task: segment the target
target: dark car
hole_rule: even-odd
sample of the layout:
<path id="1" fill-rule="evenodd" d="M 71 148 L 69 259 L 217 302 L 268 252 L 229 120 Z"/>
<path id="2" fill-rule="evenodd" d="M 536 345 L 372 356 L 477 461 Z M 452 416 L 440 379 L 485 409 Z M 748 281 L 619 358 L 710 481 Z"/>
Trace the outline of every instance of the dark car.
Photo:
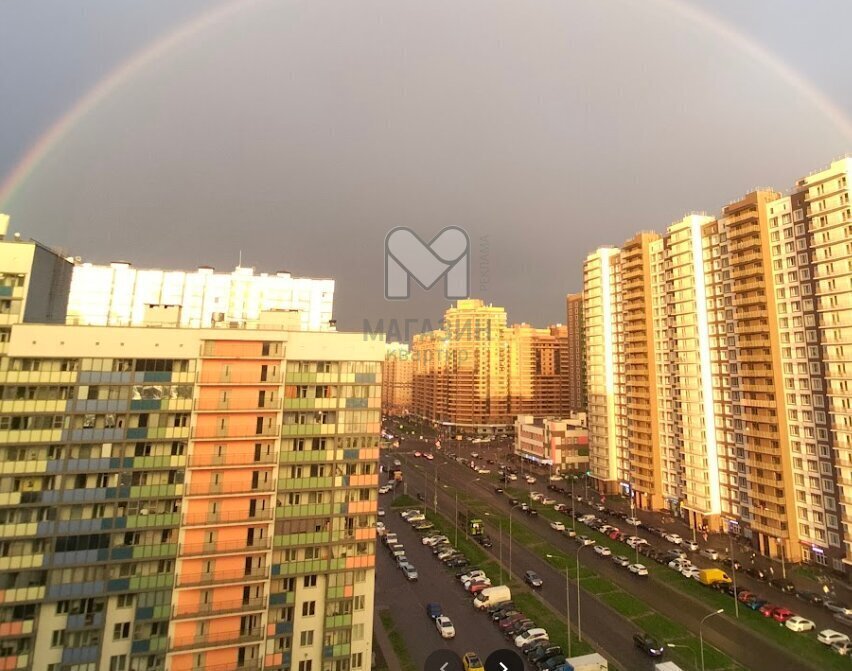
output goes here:
<path id="1" fill-rule="evenodd" d="M 762 569 L 755 567 L 750 567 L 746 569 L 746 573 L 750 576 L 758 580 L 765 581 L 768 577 L 768 573 Z"/>
<path id="2" fill-rule="evenodd" d="M 462 556 L 458 556 L 445 563 L 446 566 L 453 568 L 459 568 L 468 566 L 469 561 L 466 557 Z"/>
<path id="3" fill-rule="evenodd" d="M 721 560 L 722 565 L 733 569 L 737 571 L 742 570 L 742 564 L 738 560 L 729 558 L 726 558 Z"/>
<path id="4" fill-rule="evenodd" d="M 524 575 L 524 581 L 532 587 L 535 588 L 541 588 L 543 584 L 543 580 L 533 571 L 526 571 Z"/>
<path id="5" fill-rule="evenodd" d="M 508 630 L 513 624 L 526 618 L 526 616 L 520 612 L 516 612 L 512 614 L 505 617 L 499 621 L 498 626 L 501 632 Z"/>
<path id="6" fill-rule="evenodd" d="M 522 613 L 516 609 L 512 608 L 505 611 L 499 612 L 492 616 L 492 620 L 499 626 L 503 622 L 514 617 L 522 615 Z"/>
<path id="7" fill-rule="evenodd" d="M 514 623 L 504 631 L 504 635 L 509 639 L 513 639 L 524 632 L 536 627 L 535 622 L 529 618 L 525 618 Z"/>
<path id="8" fill-rule="evenodd" d="M 516 498 L 510 498 L 509 501 L 510 505 L 515 506 L 519 504 L 521 502 Z"/>
<path id="9" fill-rule="evenodd" d="M 476 537 L 479 544 L 486 548 L 490 548 L 493 547 L 493 542 L 491 538 L 486 535 Z"/>
<path id="10" fill-rule="evenodd" d="M 503 488 L 498 486 L 494 488 L 494 492 L 497 494 L 501 494 L 504 492 Z"/>
<path id="11" fill-rule="evenodd" d="M 768 601 L 758 596 L 755 596 L 745 602 L 746 607 L 750 608 L 754 611 L 759 611 L 762 607 L 768 603 Z"/>
<path id="12" fill-rule="evenodd" d="M 426 605 L 426 612 L 429 617 L 433 620 L 442 615 L 442 609 L 440 604 L 435 602 L 431 602 Z"/>
<path id="13" fill-rule="evenodd" d="M 538 645 L 524 652 L 532 663 L 536 664 L 541 661 L 543 661 L 554 655 L 562 654 L 562 650 L 560 646 L 556 646 L 549 643 L 539 642 Z"/>
<path id="14" fill-rule="evenodd" d="M 662 657 L 665 648 L 655 639 L 649 635 L 644 633 L 636 633 L 633 637 L 634 644 L 642 650 L 648 655 L 652 657 Z"/>
<path id="15" fill-rule="evenodd" d="M 568 659 L 563 655 L 555 655 L 539 663 L 535 666 L 541 671 L 551 671 L 566 663 Z"/>
<path id="16" fill-rule="evenodd" d="M 536 516 L 538 515 L 538 511 L 534 508 L 533 507 L 529 507 L 524 510 L 524 511 L 527 515 L 532 516 Z"/>
<path id="17" fill-rule="evenodd" d="M 796 593 L 796 597 L 805 602 L 810 603 L 814 605 L 821 605 L 824 600 L 823 596 L 817 593 L 806 591 L 799 591 Z"/>
<path id="18" fill-rule="evenodd" d="M 784 592 L 789 593 L 795 593 L 796 589 L 794 584 L 790 580 L 780 579 L 775 579 L 769 580 L 769 584 L 774 587 Z"/>

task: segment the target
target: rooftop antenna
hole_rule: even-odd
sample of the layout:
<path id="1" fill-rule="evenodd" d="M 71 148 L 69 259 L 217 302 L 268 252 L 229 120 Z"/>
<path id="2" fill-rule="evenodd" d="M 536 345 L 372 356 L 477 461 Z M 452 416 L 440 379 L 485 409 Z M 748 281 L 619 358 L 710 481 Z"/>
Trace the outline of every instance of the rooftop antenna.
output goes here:
<path id="1" fill-rule="evenodd" d="M 238 268 L 241 268 L 242 266 L 242 252 L 243 251 L 239 250 L 238 264 Z"/>

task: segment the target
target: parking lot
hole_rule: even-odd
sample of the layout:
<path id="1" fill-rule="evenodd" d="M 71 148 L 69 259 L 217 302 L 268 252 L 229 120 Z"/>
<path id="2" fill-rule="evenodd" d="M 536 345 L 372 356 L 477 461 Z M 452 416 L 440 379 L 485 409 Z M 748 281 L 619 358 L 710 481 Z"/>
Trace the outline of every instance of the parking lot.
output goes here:
<path id="1" fill-rule="evenodd" d="M 407 559 L 417 568 L 419 579 L 414 582 L 408 582 L 385 546 L 380 542 L 377 547 L 376 610 L 389 609 L 396 626 L 403 636 L 417 666 L 422 669 L 429 654 L 438 648 L 450 649 L 461 656 L 466 652 L 476 652 L 483 660 L 494 650 L 513 647 L 512 643 L 504 639 L 484 614 L 475 610 L 472 605 L 472 596 L 465 592 L 461 584 L 455 577 L 455 570 L 449 570 L 431 554 L 430 549 L 421 543 L 421 534 L 416 532 L 394 511 L 388 510 L 384 522 L 389 530 L 397 533 L 398 539 L 405 547 Z M 452 620 L 456 630 L 456 638 L 448 640 L 442 639 L 432 621 L 426 614 L 426 605 L 431 602 L 440 602 L 444 614 Z"/>

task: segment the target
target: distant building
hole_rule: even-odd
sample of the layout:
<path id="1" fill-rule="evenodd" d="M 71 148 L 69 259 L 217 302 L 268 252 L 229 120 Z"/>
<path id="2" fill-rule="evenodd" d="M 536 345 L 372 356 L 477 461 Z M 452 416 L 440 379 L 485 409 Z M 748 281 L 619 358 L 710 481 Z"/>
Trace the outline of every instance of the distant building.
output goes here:
<path id="1" fill-rule="evenodd" d="M 527 415 L 517 416 L 515 423 L 515 440 L 514 453 L 522 459 L 553 467 L 553 471 L 578 472 L 585 473 L 588 468 L 588 431 L 585 413 L 573 413 L 567 418 L 538 418 Z"/>
<path id="2" fill-rule="evenodd" d="M 35 241 L 22 241 L 17 233 L 11 240 L 6 237 L 9 223 L 8 215 L 0 213 L 0 344 L 7 342 L 10 336 L 10 326 L 19 323 L 64 323 L 73 268 L 73 264 L 57 252 Z"/>
<path id="3" fill-rule="evenodd" d="M 414 336 L 411 352 L 414 363 L 413 406 L 415 413 L 454 432 L 483 435 L 509 433 L 514 430 L 514 417 L 519 414 L 558 416 L 568 413 L 568 340 L 566 327 L 559 325 L 539 329 L 526 324 L 507 325 L 507 316 L 504 308 L 487 305 L 477 298 L 459 301 L 446 311 L 442 329 Z"/>
<path id="4" fill-rule="evenodd" d="M 265 310 L 299 310 L 302 330 L 333 330 L 332 312 L 333 308 L 334 280 L 292 277 L 288 272 L 255 274 L 253 267 L 237 267 L 232 273 L 216 273 L 213 268 L 201 267 L 193 272 L 134 268 L 127 262 L 115 262 L 108 265 L 79 264 L 74 267 L 68 309 L 68 323 L 78 325 L 103 325 L 120 326 L 139 325 L 147 321 L 146 310 L 151 306 L 167 306 L 179 309 L 178 325 L 183 327 L 206 328 L 222 323 L 236 327 L 253 325 Z"/>
<path id="5" fill-rule="evenodd" d="M 387 343 L 385 357 L 382 367 L 382 410 L 385 415 L 404 415 L 411 411 L 413 399 L 413 375 L 414 367 L 408 345 L 400 343 Z"/>
<path id="6" fill-rule="evenodd" d="M 587 408 L 586 391 L 585 342 L 583 311 L 583 293 L 568 294 L 566 302 L 567 312 L 566 324 L 568 341 L 567 361 L 568 371 L 568 407 L 574 412 L 585 412 Z"/>

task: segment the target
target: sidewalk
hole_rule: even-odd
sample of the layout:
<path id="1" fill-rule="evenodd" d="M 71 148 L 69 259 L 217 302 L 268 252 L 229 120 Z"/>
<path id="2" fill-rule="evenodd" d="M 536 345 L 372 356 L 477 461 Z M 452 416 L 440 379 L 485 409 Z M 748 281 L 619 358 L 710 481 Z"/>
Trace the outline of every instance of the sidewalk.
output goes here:
<path id="1" fill-rule="evenodd" d="M 382 657 L 385 661 L 388 671 L 402 671 L 402 666 L 399 659 L 396 654 L 379 616 L 379 610 L 375 609 L 373 633 L 375 644 L 380 648 Z"/>

